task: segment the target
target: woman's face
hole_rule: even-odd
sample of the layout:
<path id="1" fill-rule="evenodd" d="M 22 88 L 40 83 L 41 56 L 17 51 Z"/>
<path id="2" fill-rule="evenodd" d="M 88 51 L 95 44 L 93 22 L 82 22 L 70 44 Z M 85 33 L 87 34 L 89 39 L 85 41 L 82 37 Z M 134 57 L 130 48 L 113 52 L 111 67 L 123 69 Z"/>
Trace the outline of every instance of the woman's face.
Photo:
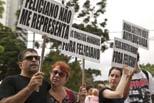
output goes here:
<path id="1" fill-rule="evenodd" d="M 110 87 L 115 89 L 117 86 L 121 78 L 121 72 L 119 70 L 115 69 L 113 69 L 110 74 L 109 77 L 109 83 Z"/>
<path id="2" fill-rule="evenodd" d="M 66 81 L 67 83 L 67 78 L 66 73 L 61 70 L 59 66 L 55 66 L 57 67 L 53 68 L 50 74 L 50 80 L 53 85 L 57 86 L 61 86 L 65 85 Z"/>

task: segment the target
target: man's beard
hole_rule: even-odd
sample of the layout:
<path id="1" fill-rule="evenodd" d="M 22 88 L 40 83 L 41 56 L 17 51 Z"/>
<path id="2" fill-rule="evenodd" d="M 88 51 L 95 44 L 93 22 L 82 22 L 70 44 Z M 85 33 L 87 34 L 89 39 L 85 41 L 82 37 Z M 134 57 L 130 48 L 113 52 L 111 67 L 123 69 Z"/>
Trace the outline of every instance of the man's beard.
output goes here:
<path id="1" fill-rule="evenodd" d="M 30 65 L 29 69 L 29 73 L 32 74 L 36 73 L 37 71 L 38 73 L 39 67 L 38 65 Z"/>

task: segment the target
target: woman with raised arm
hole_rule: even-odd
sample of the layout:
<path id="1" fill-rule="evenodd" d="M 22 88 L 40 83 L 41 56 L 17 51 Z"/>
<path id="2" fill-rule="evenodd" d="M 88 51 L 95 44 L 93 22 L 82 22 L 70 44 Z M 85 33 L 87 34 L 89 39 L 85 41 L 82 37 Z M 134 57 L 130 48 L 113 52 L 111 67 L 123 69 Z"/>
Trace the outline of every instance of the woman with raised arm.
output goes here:
<path id="1" fill-rule="evenodd" d="M 124 103 L 125 97 L 127 96 L 128 92 L 129 89 L 126 87 L 129 87 L 129 82 L 133 74 L 134 70 L 134 68 L 128 68 L 128 66 L 124 66 L 123 70 L 122 68 L 112 67 L 109 72 L 109 86 L 100 90 L 99 95 L 99 103 Z"/>

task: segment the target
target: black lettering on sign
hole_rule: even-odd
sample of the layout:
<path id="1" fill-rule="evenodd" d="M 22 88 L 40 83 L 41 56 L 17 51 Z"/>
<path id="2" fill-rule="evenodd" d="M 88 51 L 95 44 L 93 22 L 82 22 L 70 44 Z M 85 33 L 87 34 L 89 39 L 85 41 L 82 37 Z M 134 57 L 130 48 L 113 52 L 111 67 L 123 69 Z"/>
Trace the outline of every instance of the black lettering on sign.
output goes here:
<path id="1" fill-rule="evenodd" d="M 143 39 L 144 43 L 143 41 L 143 46 L 148 47 L 148 43 L 147 45 L 148 41 L 145 39 Z"/>
<path id="2" fill-rule="evenodd" d="M 139 38 L 139 44 L 145 47 L 147 47 L 147 39 L 143 38 Z"/>
<path id="3" fill-rule="evenodd" d="M 25 6 L 24 7 L 31 10 L 41 13 L 43 8 L 44 0 L 26 0 Z"/>
<path id="4" fill-rule="evenodd" d="M 117 40 L 115 40 L 115 47 L 121 49 L 122 49 L 121 46 L 121 42 Z"/>
<path id="5" fill-rule="evenodd" d="M 74 34 L 73 38 L 83 41 L 86 41 L 86 35 L 82 33 L 75 31 L 72 33 Z"/>
<path id="6" fill-rule="evenodd" d="M 88 36 L 87 37 L 87 42 L 90 43 L 95 44 L 93 45 L 98 45 L 99 47 L 100 43 L 100 39 L 94 38 L 96 37 Z"/>
<path id="7" fill-rule="evenodd" d="M 78 43 L 77 44 L 76 52 L 81 55 L 83 55 L 82 50 L 82 44 Z"/>
<path id="8" fill-rule="evenodd" d="M 53 31 L 55 36 L 61 37 L 67 39 L 68 39 L 69 35 L 69 25 L 67 25 L 63 23 L 53 20 L 52 27 L 54 31 Z M 59 29 L 60 29 L 60 30 L 59 31 Z"/>
<path id="9" fill-rule="evenodd" d="M 68 51 L 68 43 L 62 42 L 62 50 Z"/>
<path id="10" fill-rule="evenodd" d="M 35 13 L 34 12 L 31 24 L 31 28 L 32 28 L 43 31 L 43 32 L 51 34 L 55 36 L 63 38 L 68 39 L 69 35 L 69 25 L 66 24 L 55 20 L 46 16 Z M 20 22 L 26 24 L 27 20 L 26 22 L 27 19 L 21 19 L 22 21 Z M 26 15 L 28 13 L 26 13 L 22 16 Z M 28 19 L 29 21 L 29 18 Z"/>
<path id="11" fill-rule="evenodd" d="M 51 26 L 50 23 L 52 19 L 50 19 L 50 22 L 47 16 L 46 18 L 45 16 L 44 20 L 41 21 L 45 21 L 42 23 L 45 24 L 43 27 L 42 31 L 50 33 L 49 32 L 49 27 Z"/>
<path id="12" fill-rule="evenodd" d="M 72 14 L 71 10 L 68 10 L 68 8 L 65 8 L 61 7 L 59 15 L 59 18 L 58 19 L 69 24 L 71 19 Z"/>
<path id="13" fill-rule="evenodd" d="M 51 24 L 52 20 L 53 19 L 49 19 L 48 17 L 45 17 L 43 29 L 44 32 L 50 33 L 51 32 L 50 29 Z"/>
<path id="14" fill-rule="evenodd" d="M 124 50 L 135 54 L 137 53 L 137 48 L 132 46 L 133 45 L 130 45 L 126 43 L 116 40 L 115 41 L 115 46 L 116 48 Z"/>
<path id="15" fill-rule="evenodd" d="M 89 51 L 90 53 L 89 48 L 88 46 L 87 46 L 84 47 L 85 56 L 89 56 Z"/>
<path id="16" fill-rule="evenodd" d="M 63 41 L 62 46 L 62 50 L 68 51 L 74 53 L 75 53 L 76 43 L 76 42 L 70 40 L 69 43 L 64 43 Z"/>
<path id="17" fill-rule="evenodd" d="M 133 35 L 132 34 L 125 31 L 123 31 L 123 39 L 130 41 L 132 41 L 133 37 Z"/>
<path id="18" fill-rule="evenodd" d="M 133 39 L 131 41 L 134 43 L 138 44 L 138 36 L 134 35 L 133 34 Z"/>
<path id="19" fill-rule="evenodd" d="M 142 35 L 144 38 L 148 38 L 148 31 L 142 30 Z"/>
<path id="20" fill-rule="evenodd" d="M 93 48 L 91 47 L 89 47 L 90 53 L 89 51 L 89 56 L 92 57 L 93 57 Z"/>
<path id="21" fill-rule="evenodd" d="M 26 0 L 25 6 L 23 7 L 27 8 L 31 0 Z"/>
<path id="22" fill-rule="evenodd" d="M 49 12 L 50 10 L 49 14 L 50 13 L 49 15 L 52 17 L 57 18 L 59 9 L 59 6 L 54 4 L 51 4 L 50 8 Z"/>
<path id="23" fill-rule="evenodd" d="M 36 11 L 36 6 L 35 8 L 37 1 L 38 0 L 30 0 L 28 8 L 29 9 Z"/>
<path id="24" fill-rule="evenodd" d="M 34 13 L 33 15 L 32 24 L 31 22 L 31 27 L 37 29 L 37 30 L 41 30 L 41 26 L 44 25 L 45 20 L 44 16 Z"/>
<path id="25" fill-rule="evenodd" d="M 43 28 L 42 26 L 43 29 L 41 30 L 47 33 L 53 32 L 53 28 L 52 30 L 51 25 L 53 20 L 51 18 L 45 17 L 43 24 Z"/>
<path id="26" fill-rule="evenodd" d="M 70 40 L 70 51 L 74 53 L 75 53 L 76 44 L 77 43 Z"/>
<path id="27" fill-rule="evenodd" d="M 97 49 L 97 58 L 99 61 L 100 57 L 100 49 Z"/>
<path id="28" fill-rule="evenodd" d="M 46 2 L 46 5 L 44 5 L 43 12 L 43 14 L 48 15 L 49 15 L 50 11 L 49 13 L 50 9 L 50 2 Z"/>
<path id="29" fill-rule="evenodd" d="M 137 30 L 136 34 L 140 36 L 141 36 L 142 31 L 141 30 L 140 28 L 137 28 Z"/>
<path id="30" fill-rule="evenodd" d="M 38 15 L 36 25 L 36 29 L 40 30 L 42 23 L 41 25 L 40 21 L 42 17 L 44 20 L 44 16 Z"/>
<path id="31" fill-rule="evenodd" d="M 47 16 L 54 17 L 52 18 L 57 18 L 59 10 L 59 5 L 53 4 L 51 2 L 44 0 L 26 0 L 26 2 L 24 6 L 26 8 L 37 12 L 41 14 L 43 14 Z"/>
<path id="32" fill-rule="evenodd" d="M 69 25 L 66 25 L 66 29 L 62 31 L 64 32 L 64 38 L 67 39 L 68 39 L 69 35 L 69 29 L 70 31 Z"/>
<path id="33" fill-rule="evenodd" d="M 113 57 L 112 61 L 116 63 L 122 64 L 123 60 L 123 53 L 117 52 L 119 51 L 114 51 L 113 53 Z"/>
<path id="34" fill-rule="evenodd" d="M 123 64 L 128 64 L 126 65 L 130 66 L 129 59 L 129 55 L 125 54 L 124 55 L 124 59 Z"/>
<path id="35" fill-rule="evenodd" d="M 74 32 L 75 31 L 71 30 L 70 35 L 70 37 L 74 38 Z"/>
<path id="36" fill-rule="evenodd" d="M 32 21 L 31 26 L 33 28 L 37 27 L 36 26 L 37 14 L 35 13 L 34 12 Z"/>
<path id="37" fill-rule="evenodd" d="M 24 25 L 29 26 L 29 20 L 31 19 L 30 15 L 31 17 L 32 12 L 25 9 L 23 9 L 21 14 L 21 18 L 19 22 L 20 24 Z"/>
<path id="38" fill-rule="evenodd" d="M 134 67 L 136 62 L 136 58 L 133 57 L 129 55 L 125 54 L 124 53 L 124 57 L 123 64 L 126 64 L 131 67 Z"/>
<path id="39" fill-rule="evenodd" d="M 43 5 L 41 6 L 43 6 L 43 10 L 41 12 L 45 15 L 55 18 L 57 18 L 59 9 L 59 5 L 53 4 L 50 2 L 44 1 Z"/>
<path id="40" fill-rule="evenodd" d="M 88 46 L 83 44 L 77 43 L 77 47 L 76 52 L 77 54 L 86 56 L 87 57 L 93 58 L 99 60 L 100 58 L 100 50 L 93 47 Z"/>
<path id="41" fill-rule="evenodd" d="M 39 13 L 41 13 L 43 9 L 44 0 L 38 0 L 37 7 L 38 14 Z"/>
<path id="42" fill-rule="evenodd" d="M 131 32 L 131 25 L 130 25 L 126 23 L 124 23 L 123 26 L 123 30 L 125 30 L 129 32 Z"/>

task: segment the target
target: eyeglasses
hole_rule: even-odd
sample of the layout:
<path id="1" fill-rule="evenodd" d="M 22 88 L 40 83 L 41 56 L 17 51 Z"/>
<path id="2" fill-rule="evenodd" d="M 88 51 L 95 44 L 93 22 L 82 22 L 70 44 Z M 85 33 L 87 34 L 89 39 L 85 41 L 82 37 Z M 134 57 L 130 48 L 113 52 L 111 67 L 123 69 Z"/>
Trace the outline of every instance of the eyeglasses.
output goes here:
<path id="1" fill-rule="evenodd" d="M 51 73 L 54 75 L 57 75 L 58 74 L 62 79 L 65 75 L 65 73 L 57 70 L 53 70 Z"/>
<path id="2" fill-rule="evenodd" d="M 35 59 L 36 60 L 40 60 L 40 56 L 27 56 L 22 60 L 27 60 L 32 61 L 34 57 Z"/>

